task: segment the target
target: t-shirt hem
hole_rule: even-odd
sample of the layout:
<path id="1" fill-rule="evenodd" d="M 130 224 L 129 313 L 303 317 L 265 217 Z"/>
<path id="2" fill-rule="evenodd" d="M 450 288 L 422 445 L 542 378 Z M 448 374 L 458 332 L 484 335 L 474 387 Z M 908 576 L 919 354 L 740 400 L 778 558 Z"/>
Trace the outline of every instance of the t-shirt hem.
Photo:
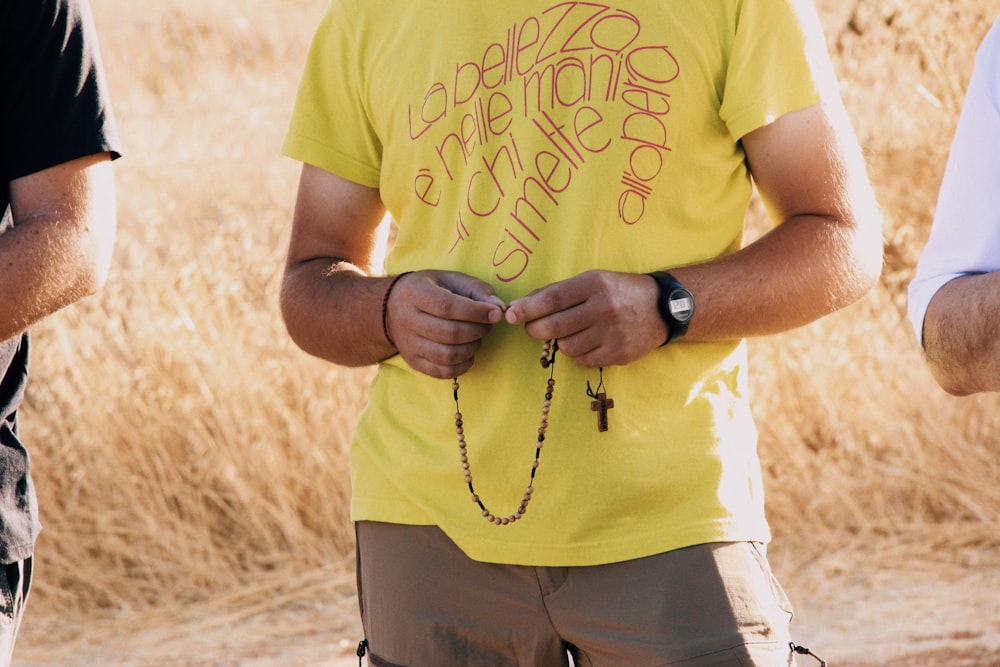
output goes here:
<path id="1" fill-rule="evenodd" d="M 771 532 L 765 520 L 749 528 L 730 519 L 708 521 L 677 530 L 655 532 L 642 535 L 619 535 L 596 541 L 580 540 L 568 540 L 559 544 L 518 542 L 516 538 L 517 526 L 496 526 L 496 539 L 485 540 L 457 535 L 444 526 L 439 526 L 471 560 L 498 564 L 543 567 L 577 567 L 601 565 L 638 559 L 701 544 L 731 542 L 755 542 L 765 544 L 771 542 Z M 438 525 L 434 520 L 415 514 L 405 515 L 401 513 L 360 511 L 356 507 L 352 512 L 352 521 L 368 521 L 418 526 Z"/>
<path id="2" fill-rule="evenodd" d="M 768 125 L 787 114 L 808 108 L 824 102 L 824 96 L 818 89 L 812 86 L 802 86 L 771 97 L 734 115 L 728 123 L 730 134 L 737 140 L 756 130 Z"/>
<path id="3" fill-rule="evenodd" d="M 283 155 L 301 162 L 312 165 L 356 183 L 369 187 L 378 188 L 380 184 L 380 175 L 378 171 L 351 158 L 320 142 L 302 135 L 294 134 L 289 134 L 284 141 L 281 151 Z"/>
<path id="4" fill-rule="evenodd" d="M 110 143 L 82 145 L 48 155 L 43 159 L 25 163 L 18 169 L 10 173 L 9 180 L 14 180 L 35 174 L 60 165 L 93 155 L 108 154 L 112 162 L 122 157 L 121 147 Z"/>
<path id="5" fill-rule="evenodd" d="M 40 531 L 40 527 L 36 527 L 33 538 L 26 542 L 22 542 L 15 545 L 7 545 L 0 550 L 0 563 L 8 564 L 25 560 L 33 555 L 37 536 Z"/>

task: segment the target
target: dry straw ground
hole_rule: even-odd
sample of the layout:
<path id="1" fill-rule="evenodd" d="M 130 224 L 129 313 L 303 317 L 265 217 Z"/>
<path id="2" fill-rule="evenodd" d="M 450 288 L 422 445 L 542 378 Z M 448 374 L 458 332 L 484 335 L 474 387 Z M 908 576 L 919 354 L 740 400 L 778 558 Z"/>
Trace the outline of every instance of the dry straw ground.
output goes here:
<path id="1" fill-rule="evenodd" d="M 326 0 L 177 0 L 148 3 L 93 0 L 127 157 L 119 163 L 120 235 L 112 281 L 100 295 L 57 315 L 36 330 L 33 382 L 22 418 L 25 438 L 31 444 L 45 528 L 38 545 L 37 581 L 17 655 L 19 665 L 337 665 L 360 636 L 353 597 L 352 533 L 347 516 L 346 443 L 370 372 L 336 369 L 306 357 L 288 342 L 276 311 L 276 297 L 298 167 L 277 155 L 308 40 Z M 951 399 L 933 385 L 903 318 L 904 288 L 927 233 L 937 189 L 976 45 L 1000 9 L 1000 0 L 821 0 L 825 28 L 886 215 L 886 269 L 882 283 L 864 302 L 803 330 L 752 343 L 754 386 L 774 529 L 773 562 L 798 608 L 798 639 L 835 665 L 1000 665 L 1000 413 L 995 396 Z"/>

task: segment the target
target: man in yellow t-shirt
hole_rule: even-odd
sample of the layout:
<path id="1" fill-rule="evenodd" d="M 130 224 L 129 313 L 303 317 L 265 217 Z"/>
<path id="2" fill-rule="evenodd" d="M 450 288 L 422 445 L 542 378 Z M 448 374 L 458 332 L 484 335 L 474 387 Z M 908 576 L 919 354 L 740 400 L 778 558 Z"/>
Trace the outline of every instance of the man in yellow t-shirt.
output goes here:
<path id="1" fill-rule="evenodd" d="M 807 0 L 738 0 L 692 3 L 536 1 L 482 2 L 333 0 L 313 40 L 283 152 L 303 163 L 281 301 L 288 332 L 305 351 L 340 365 L 380 365 L 352 444 L 352 515 L 358 530 L 359 595 L 372 665 L 563 665 L 571 653 L 577 665 L 789 664 L 791 608 L 767 566 L 764 545 L 770 540 L 748 396 L 745 339 L 800 326 L 856 300 L 874 284 L 881 266 L 880 220 L 856 140 L 840 101 L 815 9 Z M 743 222 L 754 185 L 768 209 L 775 229 L 743 248 Z M 377 263 L 387 242 L 380 225 L 387 210 L 397 225 L 384 268 Z"/>

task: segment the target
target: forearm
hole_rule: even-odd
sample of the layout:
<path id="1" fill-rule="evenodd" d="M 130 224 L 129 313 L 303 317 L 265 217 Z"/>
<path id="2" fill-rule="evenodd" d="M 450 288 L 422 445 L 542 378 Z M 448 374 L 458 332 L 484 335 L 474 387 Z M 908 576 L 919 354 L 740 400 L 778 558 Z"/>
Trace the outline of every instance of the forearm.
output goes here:
<path id="1" fill-rule="evenodd" d="M 5 340 L 20 333 L 41 319 L 94 292 L 102 286 L 109 272 L 116 233 L 117 213 L 113 172 L 109 155 L 101 153 L 79 158 L 15 180 L 10 183 L 10 208 L 14 225 L 0 236 L 0 340 Z"/>
<path id="2" fill-rule="evenodd" d="M 722 341 L 775 333 L 800 326 L 857 300 L 875 283 L 881 264 L 881 242 L 870 221 L 862 226 L 839 219 L 796 215 L 761 239 L 738 252 L 706 262 L 668 269 L 695 297 L 694 315 L 683 341 Z M 508 323 L 525 326 L 528 334 L 539 340 L 558 338 L 562 353 L 589 367 L 626 365 L 661 346 L 666 337 L 666 325 L 656 305 L 659 288 L 655 281 L 641 274 L 589 271 L 536 291 L 512 302 L 506 312 Z"/>
<path id="3" fill-rule="evenodd" d="M 50 216 L 35 218 L 19 224 L 0 236 L 0 262 L 3 276 L 0 285 L 0 341 L 12 338 L 46 317 L 79 300 L 96 292 L 103 284 L 107 275 L 110 250 L 103 247 L 109 243 L 99 239 L 102 233 L 73 221 Z"/>
<path id="4" fill-rule="evenodd" d="M 936 380 L 947 392 L 959 396 L 988 391 L 1000 391 L 1000 297 L 1000 272 L 987 274 L 963 276 L 945 284 L 930 301 L 924 320 L 923 339 L 928 364 Z"/>
<path id="5" fill-rule="evenodd" d="M 697 308 L 686 337 L 690 340 L 724 340 L 777 333 L 801 326 L 856 301 L 876 283 L 882 264 L 881 215 L 866 174 L 863 157 L 842 105 L 817 105 L 784 116 L 742 138 L 756 187 L 771 219 L 779 223 L 770 232 L 734 254 L 707 263 L 670 271 L 694 294 Z"/>
<path id="6" fill-rule="evenodd" d="M 868 221 L 863 224 L 816 216 L 798 216 L 787 221 L 736 253 L 702 264 L 676 268 L 670 270 L 694 295 L 697 308 L 685 340 L 718 341 L 778 333 L 804 325 L 854 302 L 863 296 L 877 281 L 882 261 L 878 222 Z"/>
<path id="7" fill-rule="evenodd" d="M 339 365 L 356 367 L 374 364 L 394 354 L 396 350 L 385 337 L 382 320 L 382 303 L 392 278 L 372 276 L 352 264 L 331 258 L 320 258 L 301 263 L 286 271 L 281 289 L 280 302 L 285 325 L 293 341 L 307 353 Z"/>

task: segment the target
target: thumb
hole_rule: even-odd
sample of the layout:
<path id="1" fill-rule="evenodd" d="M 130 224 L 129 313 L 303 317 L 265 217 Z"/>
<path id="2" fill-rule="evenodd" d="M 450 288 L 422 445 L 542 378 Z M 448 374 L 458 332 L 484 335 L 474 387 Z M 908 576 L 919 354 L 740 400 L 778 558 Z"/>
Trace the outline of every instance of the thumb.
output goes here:
<path id="1" fill-rule="evenodd" d="M 490 303 L 497 306 L 503 310 L 507 308 L 506 303 L 498 297 L 492 285 L 472 276 L 455 272 L 451 272 L 441 276 L 441 285 L 453 293 L 479 302 Z"/>

